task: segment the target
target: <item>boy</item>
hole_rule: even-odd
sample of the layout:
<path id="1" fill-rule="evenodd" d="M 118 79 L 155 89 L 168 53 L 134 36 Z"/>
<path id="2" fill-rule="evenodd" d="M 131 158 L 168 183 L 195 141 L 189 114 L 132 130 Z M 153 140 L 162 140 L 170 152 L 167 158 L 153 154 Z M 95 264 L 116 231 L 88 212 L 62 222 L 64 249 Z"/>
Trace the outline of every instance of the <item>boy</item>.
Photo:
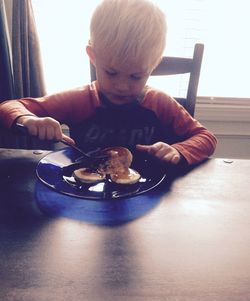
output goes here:
<path id="1" fill-rule="evenodd" d="M 162 92 L 146 86 L 147 78 L 160 61 L 165 47 L 166 26 L 164 14 L 152 2 L 145 0 L 104 0 L 96 9 L 93 15 L 90 28 L 90 41 L 86 49 L 89 57 L 96 69 L 97 81 L 78 89 L 42 97 L 37 99 L 29 98 L 4 102 L 0 107 L 0 120 L 7 127 L 11 128 L 17 121 L 26 127 L 31 135 L 37 136 L 41 139 L 57 140 L 64 139 L 71 143 L 75 143 L 87 151 L 110 146 L 124 146 L 130 149 L 149 153 L 163 161 L 177 164 L 184 161 L 190 164 L 197 163 L 208 157 L 214 152 L 216 141 L 215 136 L 188 114 L 174 99 Z M 71 138 L 64 135 L 61 130 L 60 123 L 64 123 L 69 126 Z"/>

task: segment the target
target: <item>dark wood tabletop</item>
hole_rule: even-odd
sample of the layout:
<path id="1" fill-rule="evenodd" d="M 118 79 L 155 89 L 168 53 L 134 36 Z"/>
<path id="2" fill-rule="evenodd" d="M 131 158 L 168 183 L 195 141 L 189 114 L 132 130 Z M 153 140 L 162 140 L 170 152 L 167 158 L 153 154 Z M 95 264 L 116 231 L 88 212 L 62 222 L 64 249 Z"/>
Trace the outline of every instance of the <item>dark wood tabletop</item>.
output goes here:
<path id="1" fill-rule="evenodd" d="M 6 301 L 109 300 L 125 300 L 152 301 L 156 300 L 187 301 L 246 301 L 250 299 L 250 160 L 236 160 L 211 159 L 189 170 L 175 174 L 170 170 L 165 182 L 153 191 L 136 197 L 101 201 L 72 198 L 53 191 L 38 180 L 36 176 L 37 162 L 49 152 L 38 153 L 31 150 L 14 150 L 0 149 L 0 301 Z"/>

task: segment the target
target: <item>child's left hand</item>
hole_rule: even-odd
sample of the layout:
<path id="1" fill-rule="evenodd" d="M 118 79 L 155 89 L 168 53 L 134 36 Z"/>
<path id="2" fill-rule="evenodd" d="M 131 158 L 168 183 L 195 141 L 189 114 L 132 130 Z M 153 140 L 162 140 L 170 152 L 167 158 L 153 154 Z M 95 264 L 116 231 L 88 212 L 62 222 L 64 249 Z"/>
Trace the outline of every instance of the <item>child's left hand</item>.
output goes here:
<path id="1" fill-rule="evenodd" d="M 166 143 L 160 142 L 158 142 L 152 145 L 136 145 L 136 148 L 137 150 L 146 152 L 160 159 L 160 160 L 174 164 L 178 164 L 181 158 L 181 156 L 179 152 L 173 147 L 170 145 Z"/>

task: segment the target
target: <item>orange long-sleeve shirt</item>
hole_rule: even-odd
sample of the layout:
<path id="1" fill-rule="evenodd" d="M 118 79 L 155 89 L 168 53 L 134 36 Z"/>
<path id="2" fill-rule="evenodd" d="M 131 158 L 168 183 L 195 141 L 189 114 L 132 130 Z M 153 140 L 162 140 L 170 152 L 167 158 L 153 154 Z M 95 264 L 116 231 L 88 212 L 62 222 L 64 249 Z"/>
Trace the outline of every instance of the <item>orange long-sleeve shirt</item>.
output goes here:
<path id="1" fill-rule="evenodd" d="M 144 96 L 138 103 L 129 105 L 119 106 L 108 104 L 101 99 L 98 92 L 98 86 L 97 81 L 80 88 L 38 98 L 25 98 L 17 100 L 10 100 L 5 102 L 0 105 L 0 123 L 9 129 L 18 116 L 32 113 L 40 117 L 49 116 L 61 122 L 69 125 L 71 135 L 76 141 L 80 145 L 85 148 L 91 148 L 116 145 L 121 145 L 132 148 L 137 144 L 150 144 L 160 141 L 170 144 L 178 150 L 185 158 L 189 164 L 197 163 L 212 155 L 216 146 L 216 139 L 214 135 L 188 114 L 184 108 L 168 95 L 160 91 L 146 87 Z"/>

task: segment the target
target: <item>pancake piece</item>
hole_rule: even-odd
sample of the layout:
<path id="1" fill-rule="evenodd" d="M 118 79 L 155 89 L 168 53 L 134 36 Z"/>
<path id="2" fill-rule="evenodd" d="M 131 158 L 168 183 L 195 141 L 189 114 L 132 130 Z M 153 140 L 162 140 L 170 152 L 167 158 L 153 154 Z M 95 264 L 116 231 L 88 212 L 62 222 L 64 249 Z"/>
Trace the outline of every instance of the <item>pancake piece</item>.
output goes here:
<path id="1" fill-rule="evenodd" d="M 105 179 L 106 175 L 102 173 L 97 172 L 99 171 L 94 171 L 87 168 L 81 168 L 79 169 L 78 169 L 73 172 L 73 176 L 79 181 L 83 183 L 96 183 L 101 181 Z"/>
<path id="2" fill-rule="evenodd" d="M 133 157 L 131 152 L 126 148 L 122 147 L 111 147 L 104 149 L 102 152 L 109 155 L 109 159 L 102 165 L 100 166 L 100 170 L 105 173 L 109 175 L 114 174 L 120 174 L 127 173 L 130 166 L 132 162 Z"/>
<path id="3" fill-rule="evenodd" d="M 112 181 L 118 184 L 134 184 L 138 182 L 141 176 L 138 172 L 130 168 L 129 168 L 127 172 L 126 173 L 118 174 L 111 174 L 110 177 Z"/>
<path id="4" fill-rule="evenodd" d="M 103 150 L 103 152 L 109 155 L 109 159 L 106 161 L 104 165 L 100 166 L 100 171 L 105 173 L 110 176 L 111 180 L 116 183 L 119 184 L 133 184 L 137 182 L 141 178 L 140 174 L 136 171 L 130 168 L 133 158 L 132 154 L 127 148 L 121 147 L 111 147 Z"/>

